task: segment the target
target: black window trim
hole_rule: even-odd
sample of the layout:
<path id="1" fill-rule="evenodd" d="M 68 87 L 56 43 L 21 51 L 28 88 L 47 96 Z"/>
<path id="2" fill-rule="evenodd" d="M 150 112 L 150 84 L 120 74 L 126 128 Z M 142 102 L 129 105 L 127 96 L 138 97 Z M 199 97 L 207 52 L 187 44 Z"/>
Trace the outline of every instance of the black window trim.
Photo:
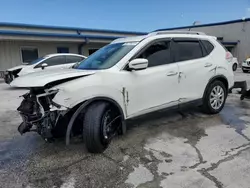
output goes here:
<path id="1" fill-rule="evenodd" d="M 209 54 L 207 50 L 202 42 L 202 40 L 199 40 L 200 45 L 202 50 L 203 57 L 209 56 L 207 55 Z"/>
<path id="2" fill-rule="evenodd" d="M 214 51 L 215 47 L 215 45 L 213 43 L 206 39 L 200 39 L 200 42 L 203 47 L 204 48 L 206 52 L 206 56 L 203 57 L 205 57 L 209 55 Z M 212 51 L 209 53 L 208 52 L 202 41 L 206 41 L 210 43 L 213 47 Z"/>
<path id="3" fill-rule="evenodd" d="M 39 57 L 39 48 L 36 46 L 21 46 L 20 45 L 19 50 L 21 61 L 21 63 L 25 65 L 30 62 L 24 62 L 23 59 L 22 50 L 25 49 L 36 49 L 38 53 L 38 59 Z"/>
<path id="4" fill-rule="evenodd" d="M 89 48 L 88 50 L 88 54 L 91 55 L 100 49 L 101 48 Z M 95 51 L 90 54 L 89 52 L 92 50 L 93 50 Z"/>
<path id="5" fill-rule="evenodd" d="M 151 41 L 148 43 L 129 59 L 129 60 L 124 66 L 121 70 L 129 71 L 128 70 L 128 66 L 129 62 L 133 60 L 134 59 L 135 59 L 146 49 L 153 44 L 159 42 L 165 41 L 169 41 L 170 43 L 170 51 L 171 63 L 168 63 L 170 64 L 174 63 L 173 60 L 173 56 L 171 52 L 172 52 L 172 38 L 161 38 Z M 146 69 L 151 68 L 162 66 L 168 65 L 168 64 L 165 64 L 156 66 L 150 67 L 149 67 Z"/>
<path id="6" fill-rule="evenodd" d="M 175 53 L 174 54 L 173 58 L 174 62 L 172 63 L 181 63 L 187 61 L 194 60 L 198 60 L 203 58 L 207 56 L 208 55 L 204 56 L 204 52 L 202 48 L 202 44 L 200 40 L 201 39 L 193 38 L 177 37 L 175 38 L 173 38 L 173 51 L 171 51 Z M 174 42 L 198 42 L 200 46 L 202 54 L 202 57 L 188 60 L 178 61 L 175 60 L 175 59 L 176 43 Z"/>
<path id="7" fill-rule="evenodd" d="M 57 53 L 70 53 L 70 48 L 67 46 L 57 46 Z M 65 49 L 63 50 L 67 49 L 68 52 L 58 52 L 62 49 Z"/>

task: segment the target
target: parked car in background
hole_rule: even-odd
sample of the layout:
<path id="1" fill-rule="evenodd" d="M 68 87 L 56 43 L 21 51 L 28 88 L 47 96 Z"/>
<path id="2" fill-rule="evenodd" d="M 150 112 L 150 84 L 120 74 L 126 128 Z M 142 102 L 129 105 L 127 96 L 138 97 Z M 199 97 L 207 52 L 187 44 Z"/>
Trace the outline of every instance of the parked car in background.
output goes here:
<path id="1" fill-rule="evenodd" d="M 236 71 L 238 67 L 238 62 L 237 58 L 234 57 L 232 60 L 232 67 L 233 71 Z"/>
<path id="2" fill-rule="evenodd" d="M 17 109 L 22 117 L 23 121 L 18 129 L 21 134 L 30 131 L 33 127 L 46 141 L 59 136 L 65 136 L 67 145 L 72 136 L 83 135 L 88 152 L 98 153 L 103 152 L 116 135 L 125 133 L 127 120 L 168 108 L 179 108 L 185 105 L 190 104 L 201 106 L 206 113 L 212 114 L 219 113 L 224 106 L 227 97 L 228 91 L 234 84 L 234 76 L 231 63 L 232 59 L 231 53 L 226 51 L 216 38 L 199 32 L 182 31 L 176 32 L 161 31 L 142 36 L 117 39 L 99 50 L 80 63 L 74 68 L 61 70 L 44 74 L 38 73 L 32 73 L 16 79 L 10 84 L 13 86 L 30 88 L 29 92 L 23 95 L 23 101 Z"/>
<path id="3" fill-rule="evenodd" d="M 37 59 L 28 64 L 26 64 L 7 69 L 4 75 L 4 79 L 7 84 L 9 84 L 14 79 L 18 77 L 29 73 L 36 72 L 44 70 L 49 70 L 61 68 L 68 68 L 72 67 L 75 63 L 80 62 L 86 58 L 87 57 L 80 55 L 76 54 L 64 53 L 66 54 L 60 53 L 58 54 L 50 54 L 43 57 Z"/>
<path id="4" fill-rule="evenodd" d="M 250 58 L 246 59 L 244 62 L 243 60 L 242 66 L 242 70 L 245 74 L 246 73 L 250 71 Z"/>

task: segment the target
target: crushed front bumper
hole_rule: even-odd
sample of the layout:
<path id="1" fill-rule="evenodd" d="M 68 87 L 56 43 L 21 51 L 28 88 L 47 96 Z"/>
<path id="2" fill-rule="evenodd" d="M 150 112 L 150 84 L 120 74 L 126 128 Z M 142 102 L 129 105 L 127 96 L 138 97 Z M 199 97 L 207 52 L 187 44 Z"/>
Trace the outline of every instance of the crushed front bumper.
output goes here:
<path id="1" fill-rule="evenodd" d="M 60 118 L 64 116 L 64 110 L 59 110 L 60 106 L 61 105 L 55 104 L 52 100 L 53 96 L 58 92 L 56 91 L 45 91 L 45 93 L 39 94 L 35 94 L 31 92 L 27 93 L 28 94 L 23 95 L 23 100 L 19 107 L 18 106 L 17 110 L 22 118 L 23 122 L 19 125 L 18 130 L 19 131 L 21 135 L 27 132 L 33 131 L 36 132 L 44 138 L 44 140 L 48 141 L 54 138 L 55 129 L 57 128 L 57 123 L 59 119 Z"/>

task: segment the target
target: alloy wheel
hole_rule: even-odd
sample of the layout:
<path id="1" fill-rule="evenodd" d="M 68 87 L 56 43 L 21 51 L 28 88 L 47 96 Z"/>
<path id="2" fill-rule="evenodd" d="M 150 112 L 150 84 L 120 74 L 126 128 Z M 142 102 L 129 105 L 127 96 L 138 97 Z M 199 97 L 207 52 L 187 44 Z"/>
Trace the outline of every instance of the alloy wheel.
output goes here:
<path id="1" fill-rule="evenodd" d="M 212 108 L 216 110 L 220 108 L 223 105 L 225 97 L 225 93 L 222 87 L 218 85 L 216 86 L 215 86 L 212 90 L 210 94 L 210 104 Z"/>

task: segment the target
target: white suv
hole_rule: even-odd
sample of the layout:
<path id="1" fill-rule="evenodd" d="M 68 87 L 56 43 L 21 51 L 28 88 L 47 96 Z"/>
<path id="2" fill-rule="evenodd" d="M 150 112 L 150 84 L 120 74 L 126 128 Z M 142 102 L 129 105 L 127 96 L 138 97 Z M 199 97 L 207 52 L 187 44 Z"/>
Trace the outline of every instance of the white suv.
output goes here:
<path id="1" fill-rule="evenodd" d="M 126 120 L 161 110 L 176 107 L 192 103 L 203 107 L 204 111 L 212 114 L 220 112 L 224 105 L 229 89 L 234 85 L 234 76 L 231 65 L 232 55 L 223 48 L 217 41 L 215 37 L 195 32 L 154 32 L 144 36 L 117 39 L 110 44 L 100 49 L 73 69 L 67 69 L 54 72 L 46 72 L 46 74 L 36 73 L 21 77 L 14 80 L 11 85 L 18 87 L 30 87 L 30 92 L 24 95 L 24 99 L 18 109 L 24 121 L 17 130 L 22 134 L 31 130 L 32 126 L 36 126 L 36 131 L 47 140 L 60 136 L 65 136 L 67 145 L 72 136 L 82 134 L 89 152 L 103 152 L 116 134 L 123 134 L 126 129 Z"/>

